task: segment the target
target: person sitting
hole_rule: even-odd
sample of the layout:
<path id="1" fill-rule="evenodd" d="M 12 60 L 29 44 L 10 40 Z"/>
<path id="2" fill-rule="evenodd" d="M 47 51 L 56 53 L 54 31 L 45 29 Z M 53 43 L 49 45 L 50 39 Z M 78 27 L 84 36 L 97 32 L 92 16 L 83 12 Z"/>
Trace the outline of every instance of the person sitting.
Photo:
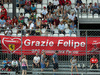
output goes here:
<path id="1" fill-rule="evenodd" d="M 8 71 L 13 68 L 11 66 L 11 62 L 10 59 L 9 61 L 7 57 L 2 63 L 4 65 L 3 68 L 5 68 L 6 71 Z"/>
<path id="2" fill-rule="evenodd" d="M 27 3 L 24 7 L 25 11 L 25 13 L 27 13 L 31 14 L 31 7 L 28 1 Z"/>
<path id="3" fill-rule="evenodd" d="M 5 21 L 7 18 L 7 11 L 4 6 L 0 7 L 2 8 L 1 13 L 1 14 L 0 18 L 4 17 Z"/>
<path id="4" fill-rule="evenodd" d="M 96 2 L 93 8 L 93 16 L 95 13 L 99 14 L 99 9 L 98 11 L 99 8 L 97 4 Z"/>
<path id="5" fill-rule="evenodd" d="M 48 12 L 45 6 L 44 8 L 41 13 L 41 14 L 43 18 L 47 15 Z"/>
<path id="6" fill-rule="evenodd" d="M 76 33 L 76 25 L 73 21 L 72 24 L 70 26 L 70 30 L 69 33 L 71 37 L 72 32 Z"/>
<path id="7" fill-rule="evenodd" d="M 95 56 L 94 54 L 93 56 L 90 60 L 90 69 L 98 69 L 98 60 Z"/>
<path id="8" fill-rule="evenodd" d="M 31 8 L 32 12 L 33 12 L 37 13 L 36 6 L 35 8 L 34 4 L 32 4 L 33 6 Z"/>
<path id="9" fill-rule="evenodd" d="M 12 71 L 16 71 L 17 74 L 18 72 L 18 61 L 17 63 L 16 59 L 13 59 L 12 64 L 11 62 L 12 66 Z"/>
<path id="10" fill-rule="evenodd" d="M 40 28 L 38 27 L 37 26 L 35 32 L 36 36 L 40 36 L 42 32 Z"/>
<path id="11" fill-rule="evenodd" d="M 33 67 L 38 68 L 40 67 L 40 56 L 39 58 L 38 53 L 36 53 L 36 55 L 33 59 L 33 63 L 32 67 L 35 68 Z"/>
<path id="12" fill-rule="evenodd" d="M 60 35 L 61 33 L 65 34 L 65 26 L 61 20 L 61 22 L 58 26 L 59 32 Z"/>
<path id="13" fill-rule="evenodd" d="M 25 3 L 25 0 L 19 0 L 19 8 L 24 7 Z"/>
<path id="14" fill-rule="evenodd" d="M 77 60 L 75 56 L 70 59 L 71 67 L 71 72 L 73 72 L 73 69 L 75 66 L 76 72 L 78 72 L 77 65 Z M 78 73 L 77 75 L 79 75 Z M 73 74 L 72 73 L 72 75 L 73 75 Z"/>
<path id="15" fill-rule="evenodd" d="M 20 15 L 18 19 L 18 23 L 23 23 L 24 22 L 24 18 L 23 13 L 20 13 Z"/>
<path id="16" fill-rule="evenodd" d="M 46 28 L 47 26 L 47 21 L 45 16 L 44 19 L 42 21 L 42 28 Z"/>

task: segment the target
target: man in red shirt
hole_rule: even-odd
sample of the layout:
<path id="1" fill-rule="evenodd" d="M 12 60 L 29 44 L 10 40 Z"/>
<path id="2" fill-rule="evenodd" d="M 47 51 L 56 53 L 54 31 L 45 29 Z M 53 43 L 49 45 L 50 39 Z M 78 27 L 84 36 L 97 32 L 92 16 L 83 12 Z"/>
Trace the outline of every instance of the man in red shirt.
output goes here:
<path id="1" fill-rule="evenodd" d="M 90 69 L 98 69 L 98 60 L 94 55 L 93 58 L 90 59 Z"/>
<path id="2" fill-rule="evenodd" d="M 59 0 L 59 4 L 62 5 L 66 4 L 65 3 L 65 1 L 63 0 Z"/>
<path id="3" fill-rule="evenodd" d="M 5 21 L 7 18 L 7 10 L 3 7 L 5 6 L 2 6 L 1 15 L 0 19 L 1 18 L 4 17 Z"/>

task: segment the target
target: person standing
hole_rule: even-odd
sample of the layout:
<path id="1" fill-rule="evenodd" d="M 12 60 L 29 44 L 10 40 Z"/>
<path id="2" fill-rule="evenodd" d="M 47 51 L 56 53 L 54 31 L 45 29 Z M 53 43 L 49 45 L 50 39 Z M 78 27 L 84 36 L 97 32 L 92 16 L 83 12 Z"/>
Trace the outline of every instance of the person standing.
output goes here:
<path id="1" fill-rule="evenodd" d="M 71 67 L 71 72 L 73 72 L 73 69 L 75 66 L 76 72 L 78 72 L 77 65 L 77 60 L 75 56 L 70 59 Z M 79 75 L 78 73 L 77 75 Z M 72 75 L 73 75 L 73 74 L 72 73 Z"/>
<path id="2" fill-rule="evenodd" d="M 41 56 L 41 72 L 43 72 L 45 67 L 45 58 L 46 56 L 44 51 Z"/>
<path id="3" fill-rule="evenodd" d="M 58 68 L 58 58 L 57 53 L 58 55 L 58 51 L 55 51 L 55 54 L 53 56 L 53 72 L 56 72 Z"/>
<path id="4" fill-rule="evenodd" d="M 27 71 L 28 65 L 27 61 L 26 56 L 23 56 L 22 63 L 22 75 L 27 75 Z"/>

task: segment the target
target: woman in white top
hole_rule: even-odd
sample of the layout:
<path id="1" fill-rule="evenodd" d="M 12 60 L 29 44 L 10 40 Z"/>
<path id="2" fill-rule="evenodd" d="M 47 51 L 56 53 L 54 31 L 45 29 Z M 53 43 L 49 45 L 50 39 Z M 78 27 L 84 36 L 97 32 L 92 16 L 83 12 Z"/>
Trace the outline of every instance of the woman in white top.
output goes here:
<path id="1" fill-rule="evenodd" d="M 12 64 L 11 62 L 12 66 L 12 71 L 16 71 L 17 74 L 18 72 L 18 61 L 17 63 L 16 59 L 13 59 Z"/>
<path id="2" fill-rule="evenodd" d="M 75 56 L 70 59 L 71 67 L 71 72 L 73 72 L 73 67 L 75 67 L 76 71 L 77 72 L 78 72 L 77 65 L 77 60 Z"/>
<path id="3" fill-rule="evenodd" d="M 41 21 L 39 17 L 38 18 L 36 21 L 36 27 L 39 27 L 39 29 L 41 25 Z"/>
<path id="4" fill-rule="evenodd" d="M 28 65 L 27 60 L 25 55 L 22 60 L 22 75 L 27 75 L 27 71 Z"/>

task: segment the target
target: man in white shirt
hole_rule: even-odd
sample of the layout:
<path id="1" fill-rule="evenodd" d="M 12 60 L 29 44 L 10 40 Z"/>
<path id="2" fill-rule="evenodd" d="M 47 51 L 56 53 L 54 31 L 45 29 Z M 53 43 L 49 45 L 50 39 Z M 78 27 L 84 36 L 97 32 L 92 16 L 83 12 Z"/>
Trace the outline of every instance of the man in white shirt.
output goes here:
<path id="1" fill-rule="evenodd" d="M 41 13 L 41 14 L 44 18 L 46 16 L 48 12 L 46 8 L 45 6 Z"/>
<path id="2" fill-rule="evenodd" d="M 33 67 L 38 68 L 40 67 L 40 56 L 39 58 L 38 53 L 36 53 L 36 55 L 33 59 L 33 63 L 32 67 L 35 68 Z"/>
<path id="3" fill-rule="evenodd" d="M 59 32 L 60 35 L 61 33 L 65 34 L 65 26 L 61 20 L 61 22 L 58 26 Z"/>
<path id="4" fill-rule="evenodd" d="M 75 15 L 73 11 L 68 17 L 71 22 L 74 21 Z"/>
<path id="5" fill-rule="evenodd" d="M 30 32 L 29 30 L 29 35 L 34 35 L 35 34 L 35 30 L 33 30 L 35 27 L 34 23 L 33 23 L 31 19 L 29 22 L 28 28 L 29 26 Z"/>
<path id="6" fill-rule="evenodd" d="M 17 74 L 18 72 L 18 61 L 17 63 L 16 59 L 14 59 L 11 64 L 12 66 L 12 71 L 16 71 Z"/>
<path id="7" fill-rule="evenodd" d="M 53 4 L 55 9 L 56 9 L 59 4 L 59 1 L 58 0 L 54 0 Z"/>

